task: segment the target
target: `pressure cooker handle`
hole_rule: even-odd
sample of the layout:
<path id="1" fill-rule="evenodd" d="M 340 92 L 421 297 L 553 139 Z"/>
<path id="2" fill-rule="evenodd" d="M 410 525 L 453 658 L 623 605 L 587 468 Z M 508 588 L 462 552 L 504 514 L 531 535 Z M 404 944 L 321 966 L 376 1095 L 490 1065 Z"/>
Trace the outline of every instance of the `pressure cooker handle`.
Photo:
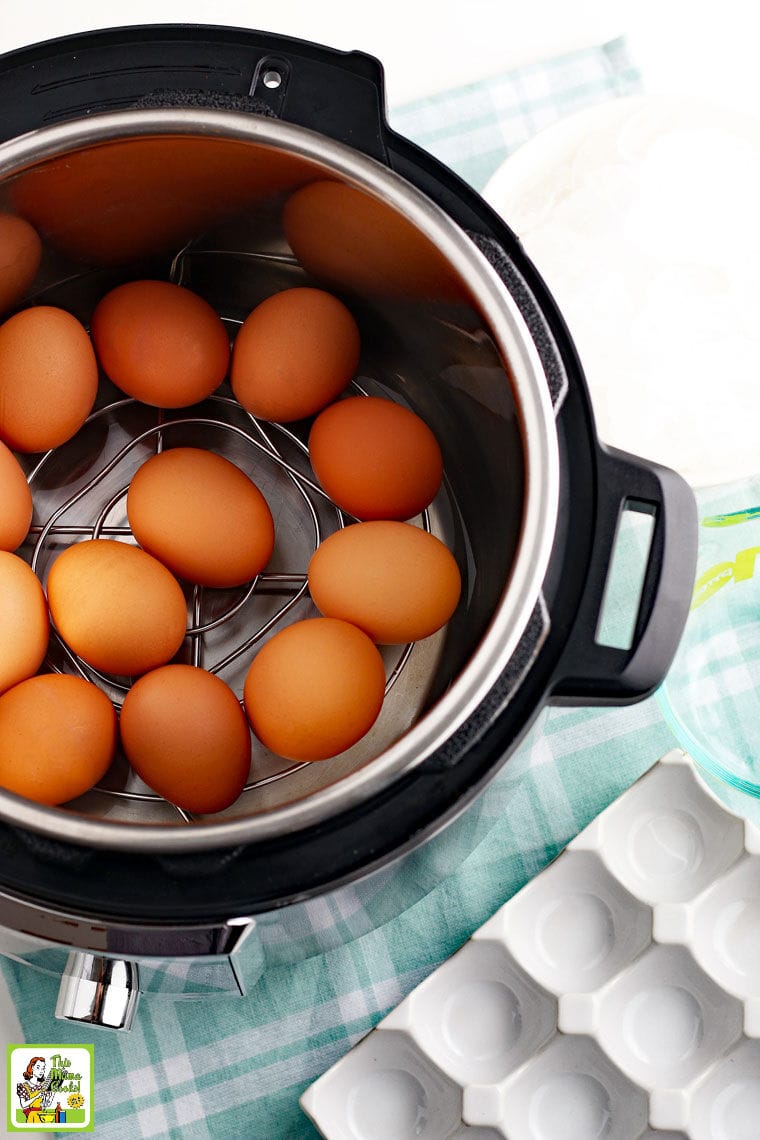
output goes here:
<path id="1" fill-rule="evenodd" d="M 688 613 L 695 574 L 697 543 L 697 516 L 695 498 L 687 482 L 671 470 L 609 447 L 599 446 L 597 515 L 593 548 L 581 603 L 552 685 L 552 700 L 566 704 L 617 704 L 633 702 L 651 694 L 664 679 L 679 644 Z M 626 510 L 653 516 L 654 521 L 633 634 L 628 647 L 601 643 L 600 625 L 618 544 L 621 518 Z"/>

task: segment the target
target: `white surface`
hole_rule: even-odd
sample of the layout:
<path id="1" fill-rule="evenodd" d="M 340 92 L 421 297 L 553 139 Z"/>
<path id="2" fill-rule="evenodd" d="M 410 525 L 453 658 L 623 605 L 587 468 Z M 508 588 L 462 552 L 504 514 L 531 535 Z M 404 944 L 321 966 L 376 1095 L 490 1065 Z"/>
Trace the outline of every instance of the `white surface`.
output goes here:
<path id="1" fill-rule="evenodd" d="M 758 10 L 754 0 L 722 0 L 712 3 L 699 3 L 694 0 L 625 0 L 624 24 L 632 55 L 643 71 L 647 91 L 653 93 L 699 95 L 731 106 L 760 111 L 760 85 L 758 81 L 757 38 Z"/>
<path id="2" fill-rule="evenodd" d="M 759 1041 L 760 1024 L 756 1021 L 760 906 L 751 828 L 711 793 L 686 755 L 674 750 L 588 826 L 555 861 L 484 924 L 455 956 L 436 970 L 351 1051 L 308 1089 L 300 1102 L 327 1140 L 439 1140 L 453 1129 L 460 1101 L 462 1123 L 489 1129 L 494 1140 L 591 1140 L 647 1140 L 650 1125 L 695 1140 L 755 1140 L 760 1100 Z M 367 1112 L 371 1094 L 379 1094 L 382 1111 Z"/>
<path id="3" fill-rule="evenodd" d="M 535 136 L 501 166 L 483 194 L 510 223 L 549 285 L 571 329 L 589 383 L 600 437 L 606 442 L 679 470 L 696 487 L 746 478 L 758 469 L 757 439 L 760 284 L 760 232 L 757 225 L 757 204 L 760 200 L 760 113 L 747 113 L 695 98 L 662 94 L 612 101 L 567 118 Z"/>

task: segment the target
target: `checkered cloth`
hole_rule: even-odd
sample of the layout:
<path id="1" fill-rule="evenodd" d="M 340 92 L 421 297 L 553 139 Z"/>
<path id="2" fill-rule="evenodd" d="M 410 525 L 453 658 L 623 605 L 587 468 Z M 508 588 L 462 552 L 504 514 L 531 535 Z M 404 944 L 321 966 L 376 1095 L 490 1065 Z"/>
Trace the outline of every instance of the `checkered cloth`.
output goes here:
<path id="1" fill-rule="evenodd" d="M 58 978 L 7 962 L 2 966 L 27 1042 L 95 1042 L 95 1134 L 101 1140 L 146 1137 L 207 1140 L 302 1140 L 318 1135 L 299 1109 L 298 1095 L 433 969 L 460 946 L 483 921 L 550 860 L 582 828 L 674 744 L 654 699 L 633 707 L 608 710 L 550 710 L 543 712 L 525 742 L 477 801 L 456 823 L 390 872 L 386 892 L 408 892 L 416 900 L 399 916 L 377 926 L 377 913 L 358 887 L 342 897 L 343 914 L 326 898 L 321 921 L 346 924 L 346 907 L 352 911 L 352 929 L 367 931 L 345 945 L 294 965 L 269 969 L 247 998 L 212 996 L 196 1002 L 150 994 L 142 1000 L 135 1029 L 127 1035 L 96 1033 L 53 1020 Z M 541 127 L 586 105 L 634 92 L 640 83 L 621 40 L 517 70 L 392 111 L 391 124 L 448 164 L 479 189 L 507 154 Z M 456 872 L 442 879 L 438 868 L 450 865 L 451 845 L 460 845 L 464 857 Z"/>
<path id="2" fill-rule="evenodd" d="M 391 124 L 398 132 L 414 141 L 458 173 L 480 191 L 508 154 L 540 130 L 564 116 L 613 97 L 633 94 L 640 90 L 640 77 L 631 62 L 624 39 L 617 39 L 596 49 L 574 52 L 546 62 L 521 67 L 500 75 L 397 108 L 390 115 Z"/>

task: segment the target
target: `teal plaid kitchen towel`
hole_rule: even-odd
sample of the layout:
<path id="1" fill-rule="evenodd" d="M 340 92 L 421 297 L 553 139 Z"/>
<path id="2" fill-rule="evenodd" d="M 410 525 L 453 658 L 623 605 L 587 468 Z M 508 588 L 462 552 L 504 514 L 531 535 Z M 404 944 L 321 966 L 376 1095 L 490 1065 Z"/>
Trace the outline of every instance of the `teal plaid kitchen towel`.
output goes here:
<path id="1" fill-rule="evenodd" d="M 614 97 L 634 94 L 641 89 L 640 77 L 629 56 L 625 40 L 621 38 L 597 48 L 563 55 L 551 61 L 532 64 L 391 110 L 390 121 L 395 130 L 414 141 L 447 165 L 478 190 L 482 190 L 488 180 L 509 154 L 538 131 L 566 115 Z"/>
<path id="2" fill-rule="evenodd" d="M 390 872 L 383 890 L 407 892 L 414 900 L 399 917 L 383 922 L 358 888 L 342 897 L 341 912 L 325 899 L 323 921 L 350 924 L 360 935 L 347 944 L 294 965 L 268 969 L 246 998 L 212 996 L 199 1001 L 149 995 L 142 1000 L 135 1030 L 120 1036 L 65 1025 L 52 1017 L 59 979 L 10 961 L 1 964 L 27 1041 L 95 1044 L 95 1135 L 103 1140 L 148 1137 L 184 1140 L 312 1140 L 317 1134 L 297 1105 L 301 1091 L 341 1056 L 591 820 L 674 743 L 654 699 L 633 707 L 609 710 L 550 710 L 543 713 L 522 745 L 474 805 L 449 828 Z M 479 190 L 509 152 L 544 125 L 590 104 L 637 91 L 640 79 L 621 41 L 515 70 L 391 111 L 391 125 L 452 167 Z M 450 864 L 451 844 L 460 845 L 464 857 L 456 872 L 441 878 L 435 871 Z"/>

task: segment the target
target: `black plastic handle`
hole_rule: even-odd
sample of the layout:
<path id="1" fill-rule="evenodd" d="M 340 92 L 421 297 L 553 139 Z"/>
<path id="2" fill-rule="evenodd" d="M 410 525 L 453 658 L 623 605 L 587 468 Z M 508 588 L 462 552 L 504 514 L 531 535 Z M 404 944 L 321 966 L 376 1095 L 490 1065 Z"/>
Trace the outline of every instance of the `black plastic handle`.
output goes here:
<path id="1" fill-rule="evenodd" d="M 678 647 L 688 613 L 695 574 L 697 547 L 697 514 L 695 498 L 689 486 L 676 472 L 609 447 L 599 446 L 597 511 L 593 546 L 585 588 L 570 635 L 557 668 L 551 688 L 553 702 L 567 704 L 630 704 L 651 694 L 664 679 Z M 597 632 L 621 514 L 628 503 L 654 516 L 654 526 L 631 647 L 625 650 L 598 643 Z"/>

